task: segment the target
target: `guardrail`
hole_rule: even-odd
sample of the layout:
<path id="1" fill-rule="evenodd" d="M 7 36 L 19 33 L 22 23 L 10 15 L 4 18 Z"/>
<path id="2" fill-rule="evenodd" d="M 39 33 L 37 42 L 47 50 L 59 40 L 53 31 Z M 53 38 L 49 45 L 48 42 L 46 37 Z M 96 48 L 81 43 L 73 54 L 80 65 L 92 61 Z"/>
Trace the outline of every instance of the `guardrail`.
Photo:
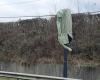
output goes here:
<path id="1" fill-rule="evenodd" d="M 68 78 L 58 77 L 50 76 L 42 75 L 32 74 L 18 73 L 14 72 L 10 72 L 0 71 L 0 76 L 3 77 L 12 78 L 16 78 L 17 80 L 22 79 L 23 79 L 27 80 L 25 79 L 30 80 L 34 80 L 35 79 L 36 80 L 36 78 L 39 79 L 45 79 L 58 80 L 82 80 L 80 79 L 76 79 Z"/>

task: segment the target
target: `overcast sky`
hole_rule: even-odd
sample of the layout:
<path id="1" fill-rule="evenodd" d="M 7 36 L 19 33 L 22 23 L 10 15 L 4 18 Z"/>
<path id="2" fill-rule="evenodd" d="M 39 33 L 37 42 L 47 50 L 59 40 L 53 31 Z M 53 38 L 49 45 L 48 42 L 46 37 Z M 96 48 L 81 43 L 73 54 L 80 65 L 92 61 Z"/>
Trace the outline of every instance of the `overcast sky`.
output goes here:
<path id="1" fill-rule="evenodd" d="M 79 8 L 79 12 L 95 11 L 99 11 L 100 9 L 100 0 L 0 0 L 0 17 L 9 17 L 22 16 L 36 16 L 45 15 L 52 14 L 56 14 L 57 11 L 64 8 L 68 8 L 71 9 L 72 13 L 77 13 L 78 11 L 78 6 Z M 0 18 L 0 21 L 4 21 L 15 20 L 13 19 L 2 19 Z"/>

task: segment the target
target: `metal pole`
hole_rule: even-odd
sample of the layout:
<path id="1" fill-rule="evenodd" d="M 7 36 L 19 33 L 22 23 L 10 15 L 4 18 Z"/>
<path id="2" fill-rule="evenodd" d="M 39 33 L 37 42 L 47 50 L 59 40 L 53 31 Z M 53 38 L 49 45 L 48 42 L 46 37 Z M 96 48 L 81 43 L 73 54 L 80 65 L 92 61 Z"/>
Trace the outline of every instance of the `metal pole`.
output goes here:
<path id="1" fill-rule="evenodd" d="M 79 0 L 77 0 L 77 2 L 78 12 L 78 14 L 80 10 L 79 7 Z"/>
<path id="2" fill-rule="evenodd" d="M 67 78 L 67 60 L 68 50 L 64 48 L 64 64 L 63 73 L 63 77 Z"/>

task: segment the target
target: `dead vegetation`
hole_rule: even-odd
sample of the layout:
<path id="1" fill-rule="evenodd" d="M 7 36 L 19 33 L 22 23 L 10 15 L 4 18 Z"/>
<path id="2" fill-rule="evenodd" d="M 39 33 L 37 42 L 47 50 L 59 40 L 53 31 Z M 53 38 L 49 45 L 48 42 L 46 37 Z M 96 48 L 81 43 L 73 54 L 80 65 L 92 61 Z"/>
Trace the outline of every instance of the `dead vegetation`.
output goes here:
<path id="1" fill-rule="evenodd" d="M 55 18 L 51 18 L 50 20 L 39 18 L 35 18 L 37 19 L 25 20 L 21 20 L 23 21 L 4 23 L 0 23 L 0 61 L 9 61 L 18 63 L 23 65 L 27 65 L 39 63 L 63 63 L 63 47 L 61 46 L 60 45 L 57 40 L 57 35 L 56 22 Z M 74 60 L 74 62 L 75 64 L 77 63 L 82 64 L 86 62 L 90 63 L 90 61 L 100 61 L 100 22 L 100 15 L 98 14 L 94 15 L 82 14 L 73 14 L 73 32 L 74 38 L 72 43 L 73 51 L 70 56 L 72 56 L 71 59 L 69 60 Z M 74 55 L 78 55 L 79 56 L 77 56 Z"/>

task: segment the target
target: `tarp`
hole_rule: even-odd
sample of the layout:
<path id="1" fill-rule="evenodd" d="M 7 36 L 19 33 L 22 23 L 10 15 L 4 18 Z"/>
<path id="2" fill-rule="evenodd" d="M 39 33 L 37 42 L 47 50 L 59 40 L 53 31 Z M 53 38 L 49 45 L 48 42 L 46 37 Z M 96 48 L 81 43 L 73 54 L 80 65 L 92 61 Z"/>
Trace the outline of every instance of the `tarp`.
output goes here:
<path id="1" fill-rule="evenodd" d="M 72 34 L 72 20 L 71 11 L 68 9 L 63 9 L 57 12 L 57 23 L 56 21 L 57 25 L 58 35 L 58 40 L 59 42 L 64 48 L 69 49 L 71 48 L 68 48 L 67 44 L 69 44 L 73 37 Z"/>

